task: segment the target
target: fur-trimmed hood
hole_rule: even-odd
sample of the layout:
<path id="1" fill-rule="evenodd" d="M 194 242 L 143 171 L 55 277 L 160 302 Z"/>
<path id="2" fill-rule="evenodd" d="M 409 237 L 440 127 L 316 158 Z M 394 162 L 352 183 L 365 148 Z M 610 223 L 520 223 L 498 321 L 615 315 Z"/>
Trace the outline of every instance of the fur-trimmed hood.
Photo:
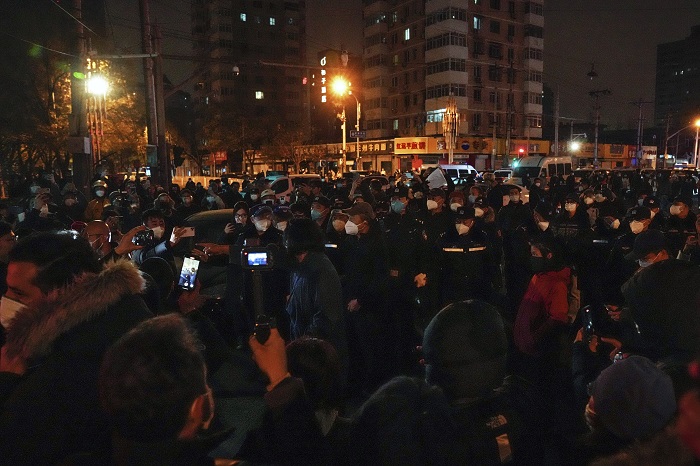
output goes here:
<path id="1" fill-rule="evenodd" d="M 26 359 L 43 356 L 49 353 L 54 342 L 62 335 L 79 325 L 94 319 L 120 300 L 124 296 L 143 293 L 145 281 L 138 269 L 128 259 L 106 263 L 104 270 L 97 274 L 87 273 L 77 279 L 65 288 L 51 294 L 48 301 L 44 302 L 39 308 L 26 308 L 19 312 L 9 324 L 6 337 L 7 352 L 9 357 L 20 356 Z"/>

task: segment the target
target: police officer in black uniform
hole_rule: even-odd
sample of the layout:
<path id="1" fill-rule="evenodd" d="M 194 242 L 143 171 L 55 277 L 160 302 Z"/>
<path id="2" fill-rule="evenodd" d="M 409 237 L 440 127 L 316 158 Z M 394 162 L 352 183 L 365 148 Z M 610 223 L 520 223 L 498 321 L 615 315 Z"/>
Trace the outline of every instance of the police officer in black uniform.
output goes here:
<path id="1" fill-rule="evenodd" d="M 415 300 L 417 289 L 426 285 L 425 261 L 427 239 L 422 223 L 407 211 L 408 199 L 408 189 L 402 186 L 397 186 L 391 192 L 392 209 L 381 222 L 387 250 L 387 262 L 389 271 L 388 284 L 389 320 L 390 330 L 394 337 L 389 340 L 394 343 L 396 368 L 401 374 L 413 368 L 413 349 L 420 344 L 420 338 L 414 327 L 416 316 Z M 404 206 L 399 210 L 400 205 Z"/>
<path id="2" fill-rule="evenodd" d="M 439 249 L 441 269 L 440 284 L 443 306 L 453 302 L 468 299 L 476 299 L 489 300 L 494 287 L 494 281 L 497 270 L 497 264 L 493 264 L 486 235 L 482 231 L 475 227 L 475 215 L 474 208 L 462 206 L 455 211 L 454 229 L 447 233 L 437 244 Z"/>
<path id="3" fill-rule="evenodd" d="M 695 235 L 695 224 L 697 216 L 692 210 L 692 198 L 684 195 L 679 195 L 673 199 L 673 203 L 669 209 L 670 216 L 666 223 L 665 235 L 673 257 L 683 248 L 688 237 Z"/>
<path id="4" fill-rule="evenodd" d="M 625 259 L 625 256 L 632 251 L 635 239 L 638 234 L 649 229 L 651 222 L 651 214 L 649 208 L 642 206 L 636 206 L 628 210 L 627 217 L 627 230 L 614 240 L 611 250 L 604 267 L 604 281 L 602 282 L 603 294 L 606 304 L 622 304 L 623 298 L 620 289 L 623 284 L 631 277 L 638 268 L 636 262 Z"/>
<path id="5" fill-rule="evenodd" d="M 521 198 L 521 189 L 516 185 L 503 184 L 501 189 L 507 188 L 507 193 L 509 197 L 509 203 L 499 210 L 495 219 L 503 241 L 504 277 L 509 303 L 508 310 L 510 317 L 514 319 L 521 300 L 524 295 L 530 280 L 530 250 L 527 232 L 532 230 L 533 220 L 530 208 L 524 204 Z"/>

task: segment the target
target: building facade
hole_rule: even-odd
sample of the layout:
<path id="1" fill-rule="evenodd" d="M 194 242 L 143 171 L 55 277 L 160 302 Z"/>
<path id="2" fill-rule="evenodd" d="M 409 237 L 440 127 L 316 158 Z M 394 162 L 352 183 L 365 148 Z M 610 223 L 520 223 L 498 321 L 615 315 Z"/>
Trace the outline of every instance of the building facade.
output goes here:
<path id="1" fill-rule="evenodd" d="M 661 127 L 669 126 L 671 133 L 693 123 L 700 115 L 700 25 L 691 28 L 691 34 L 683 40 L 657 45 L 657 56 L 655 96 L 655 123 Z"/>
<path id="2" fill-rule="evenodd" d="M 479 154 L 494 165 L 496 156 L 513 153 L 515 139 L 542 138 L 542 101 L 543 43 L 543 1 L 467 0 L 364 0 L 363 93 L 363 126 L 369 138 L 435 136 L 443 134 L 443 120 L 450 95 L 454 98 L 459 114 L 458 137 L 491 138 L 490 154 Z"/>
<path id="3" fill-rule="evenodd" d="M 306 2 L 301 0 L 192 0 L 191 5 L 191 18 L 193 51 L 201 68 L 194 94 L 195 101 L 200 112 L 208 105 L 216 103 L 229 104 L 242 114 L 251 117 L 273 116 L 280 121 L 300 122 L 308 118 L 308 98 L 303 83 L 304 69 L 298 66 L 306 62 Z"/>

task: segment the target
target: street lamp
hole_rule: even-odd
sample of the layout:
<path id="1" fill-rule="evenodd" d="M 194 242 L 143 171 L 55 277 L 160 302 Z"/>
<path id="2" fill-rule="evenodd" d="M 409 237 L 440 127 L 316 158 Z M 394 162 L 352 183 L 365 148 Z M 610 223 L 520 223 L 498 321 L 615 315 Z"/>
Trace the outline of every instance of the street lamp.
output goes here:
<path id="1" fill-rule="evenodd" d="M 99 75 L 92 75 L 87 81 L 87 93 L 98 96 L 104 96 L 109 89 L 109 84 L 107 80 L 103 76 Z"/>
<path id="2" fill-rule="evenodd" d="M 696 129 L 695 146 L 693 154 L 693 164 L 697 164 L 698 152 L 698 140 L 700 128 L 700 118 L 692 124 L 684 127 L 670 135 L 666 137 L 665 141 L 664 160 L 664 169 L 666 166 L 666 161 L 668 157 L 668 141 L 683 131 L 694 126 Z M 676 146 L 676 152 L 678 149 Z"/>
<path id="3" fill-rule="evenodd" d="M 355 127 L 356 133 L 356 154 L 357 162 L 359 165 L 361 156 L 360 155 L 359 133 L 360 129 L 361 105 L 358 98 L 353 94 L 350 88 L 350 83 L 341 76 L 334 78 L 330 86 L 333 93 L 340 97 L 352 96 L 356 102 L 356 123 Z M 346 157 L 347 142 L 346 137 L 346 119 L 345 103 L 343 103 L 342 113 L 337 115 L 342 123 L 342 149 L 343 157 Z"/>
<path id="4" fill-rule="evenodd" d="M 600 113 L 599 96 L 606 96 L 611 94 L 611 91 L 607 89 L 601 90 L 594 90 L 589 92 L 589 95 L 594 98 L 595 102 L 594 106 L 595 112 L 594 148 L 594 168 L 598 168 L 599 159 L 598 154 L 598 142 L 600 119 Z"/>

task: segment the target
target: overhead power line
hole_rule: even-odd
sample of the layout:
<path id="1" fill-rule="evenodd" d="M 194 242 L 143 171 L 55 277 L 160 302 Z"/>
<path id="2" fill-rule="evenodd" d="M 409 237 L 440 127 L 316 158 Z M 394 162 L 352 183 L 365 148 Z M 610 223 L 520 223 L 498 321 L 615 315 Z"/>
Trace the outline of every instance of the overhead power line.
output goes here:
<path id="1" fill-rule="evenodd" d="M 77 57 L 77 55 L 65 52 L 50 48 L 34 42 L 21 38 L 0 30 L 0 33 L 7 36 L 12 38 L 32 45 L 52 52 L 67 56 L 73 57 Z"/>
<path id="2" fill-rule="evenodd" d="M 75 17 L 75 16 L 65 9 L 63 7 L 53 0 L 50 2 L 60 9 L 74 20 L 84 27 L 86 29 L 95 35 L 99 35 L 97 33 L 90 28 L 84 23 L 79 19 Z"/>

